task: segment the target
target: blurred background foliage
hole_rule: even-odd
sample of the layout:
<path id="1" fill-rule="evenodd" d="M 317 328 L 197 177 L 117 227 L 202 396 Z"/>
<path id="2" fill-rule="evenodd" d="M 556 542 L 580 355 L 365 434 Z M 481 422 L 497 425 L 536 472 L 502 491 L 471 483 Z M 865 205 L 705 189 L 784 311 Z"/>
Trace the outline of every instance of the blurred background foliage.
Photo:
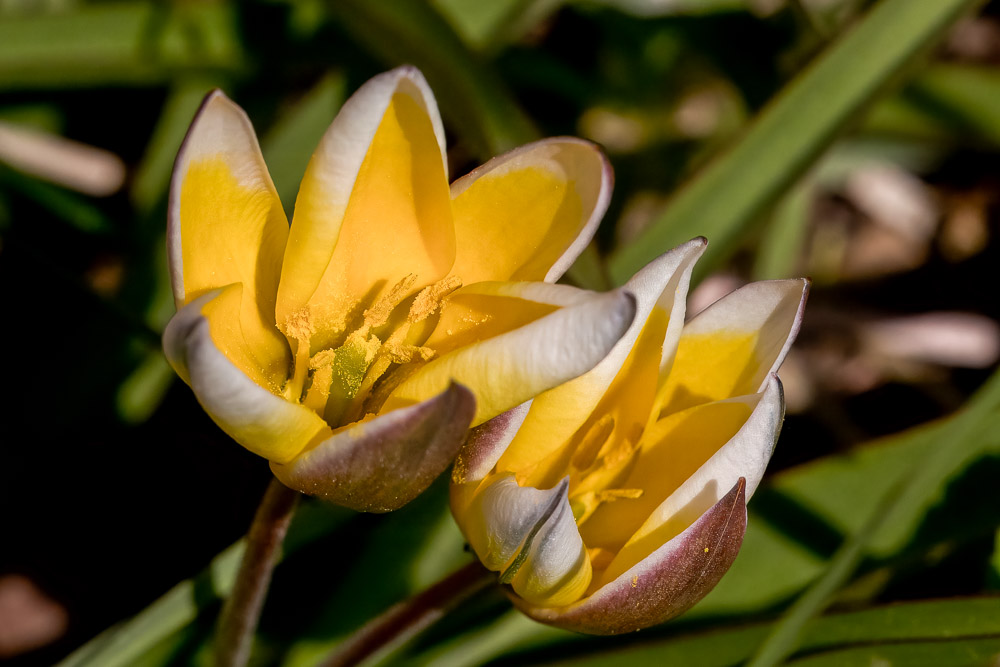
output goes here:
<path id="1" fill-rule="evenodd" d="M 311 150 L 346 96 L 371 75 L 405 62 L 422 68 L 437 95 L 448 130 L 452 177 L 503 151 L 541 136 L 575 134 L 603 144 L 617 172 L 614 199 L 597 238 L 568 276 L 579 285 L 600 289 L 619 283 L 651 257 L 697 234 L 711 238 L 688 309 L 692 314 L 745 280 L 810 275 L 815 283 L 801 336 L 783 368 L 789 415 L 769 476 L 751 503 L 750 528 L 737 563 L 713 593 L 680 620 L 636 635 L 597 640 L 547 628 L 517 615 L 497 590 L 469 601 L 431 630 L 385 657 L 409 665 L 543 664 L 824 665 L 995 665 L 1000 649 L 1000 379 L 992 375 L 1000 352 L 998 205 L 1000 198 L 1000 2 L 892 0 L 383 0 L 208 2 L 0 0 L 0 269 L 6 378 L 0 475 L 0 658 L 13 664 L 146 665 L 203 663 L 219 600 L 230 589 L 246 527 L 270 474 L 264 464 L 217 430 L 163 361 L 158 336 L 174 309 L 165 271 L 165 198 L 173 157 L 200 99 L 213 87 L 222 87 L 252 117 L 281 198 L 290 208 Z M 312 665 L 370 617 L 469 560 L 446 509 L 447 488 L 441 481 L 415 503 L 389 517 L 360 516 L 309 501 L 296 517 L 258 635 L 254 665 Z"/>

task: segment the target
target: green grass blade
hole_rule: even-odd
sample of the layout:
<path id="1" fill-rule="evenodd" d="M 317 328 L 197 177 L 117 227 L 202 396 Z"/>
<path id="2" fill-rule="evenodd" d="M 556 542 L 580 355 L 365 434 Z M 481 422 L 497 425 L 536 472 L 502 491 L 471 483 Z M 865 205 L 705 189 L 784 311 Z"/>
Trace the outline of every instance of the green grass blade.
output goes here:
<path id="1" fill-rule="evenodd" d="M 194 578 L 181 582 L 151 605 L 132 618 L 105 631 L 75 651 L 60 663 L 60 667 L 128 667 L 138 662 L 147 652 L 155 650 L 166 640 L 195 621 L 203 609 L 216 605 L 231 591 L 245 546 L 244 540 L 240 540 L 216 556 L 206 570 Z M 334 529 L 353 513 L 315 501 L 302 504 L 294 519 L 284 546 L 284 558 Z"/>
<path id="2" fill-rule="evenodd" d="M 330 74 L 322 79 L 299 100 L 279 117 L 273 126 L 261 138 L 261 147 L 267 166 L 287 215 L 290 220 L 299 185 L 307 165 L 321 138 L 333 119 L 346 97 L 346 82 L 341 74 Z"/>
<path id="3" fill-rule="evenodd" d="M 747 225 L 790 186 L 878 94 L 949 26 L 966 11 L 979 4 L 979 0 L 939 0 L 935 2 L 914 2 L 910 0 L 882 0 L 848 33 L 825 52 L 793 82 L 760 114 L 740 141 L 676 194 L 665 213 L 633 242 L 615 252 L 610 259 L 610 274 L 617 285 L 623 283 L 639 268 L 669 248 L 700 234 L 710 239 L 710 245 L 699 266 L 705 271 L 733 250 Z"/>
<path id="4" fill-rule="evenodd" d="M 984 443 L 989 443 L 988 433 L 993 431 L 993 417 L 1000 406 L 1000 373 L 995 373 L 980 389 L 964 410 L 948 422 L 936 428 L 923 431 L 920 437 L 941 445 L 931 449 L 929 455 L 913 467 L 912 471 L 891 488 L 871 513 L 864 527 L 850 536 L 829 562 L 826 570 L 796 601 L 785 613 L 762 644 L 749 664 L 750 667 L 768 667 L 779 664 L 797 649 L 801 633 L 808 622 L 825 608 L 835 592 L 847 582 L 864 555 L 868 544 L 881 529 L 892 522 L 900 508 L 924 505 L 931 500 L 927 498 L 928 491 L 938 488 L 941 480 L 947 478 L 981 450 Z"/>

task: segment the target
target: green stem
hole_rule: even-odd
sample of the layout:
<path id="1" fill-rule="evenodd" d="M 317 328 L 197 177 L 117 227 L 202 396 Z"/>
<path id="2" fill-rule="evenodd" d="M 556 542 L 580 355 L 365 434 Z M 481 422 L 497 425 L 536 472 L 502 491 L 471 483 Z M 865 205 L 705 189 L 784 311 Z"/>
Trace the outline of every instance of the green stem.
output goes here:
<path id="1" fill-rule="evenodd" d="M 437 621 L 464 600 L 496 581 L 496 573 L 489 571 L 476 561 L 447 576 L 429 588 L 405 601 L 397 604 L 370 621 L 336 649 L 321 665 L 325 667 L 346 667 L 359 664 L 377 655 L 385 655 Z"/>
<path id="2" fill-rule="evenodd" d="M 215 644 L 216 666 L 221 667 L 243 667 L 247 662 L 251 651 L 253 638 L 270 582 L 272 571 L 278 559 L 281 547 L 300 494 L 284 486 L 277 479 L 273 479 L 267 489 L 257 510 L 247 537 L 247 544 L 232 592 L 226 601 L 220 615 Z"/>

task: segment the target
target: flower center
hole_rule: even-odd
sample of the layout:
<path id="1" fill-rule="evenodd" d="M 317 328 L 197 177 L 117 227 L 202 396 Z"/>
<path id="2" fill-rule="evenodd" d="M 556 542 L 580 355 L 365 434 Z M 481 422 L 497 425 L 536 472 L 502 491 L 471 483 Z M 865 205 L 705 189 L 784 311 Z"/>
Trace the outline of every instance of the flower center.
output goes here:
<path id="1" fill-rule="evenodd" d="M 337 315 L 321 312 L 315 305 L 308 305 L 288 318 L 280 327 L 295 351 L 291 376 L 284 389 L 285 399 L 301 403 L 320 414 L 333 427 L 360 419 L 363 415 L 366 401 L 378 381 L 394 367 L 414 361 L 428 361 L 436 354 L 429 348 L 421 346 L 429 333 L 418 326 L 437 311 L 446 297 L 461 286 L 462 281 L 454 276 L 429 285 L 410 297 L 417 275 L 409 274 L 364 310 L 359 317 L 350 315 L 362 309 L 359 303 Z M 323 347 L 314 351 L 317 343 Z"/>
<path id="2" fill-rule="evenodd" d="M 616 432 L 616 423 L 613 415 L 605 414 L 593 424 L 578 441 L 569 462 L 570 483 L 569 488 L 569 499 L 578 525 L 585 522 L 601 504 L 618 500 L 639 498 L 643 493 L 643 489 L 629 488 L 617 488 L 630 469 L 637 451 L 638 434 L 627 434 Z"/>

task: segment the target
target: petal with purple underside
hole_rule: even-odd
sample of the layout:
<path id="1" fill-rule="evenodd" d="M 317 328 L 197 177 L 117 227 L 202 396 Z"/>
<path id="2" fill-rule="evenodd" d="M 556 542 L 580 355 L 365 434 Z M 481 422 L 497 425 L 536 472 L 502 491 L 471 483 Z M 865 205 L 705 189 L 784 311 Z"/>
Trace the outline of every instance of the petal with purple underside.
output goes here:
<path id="1" fill-rule="evenodd" d="M 471 391 L 452 382 L 444 391 L 428 400 L 345 427 L 285 465 L 271 464 L 272 471 L 280 481 L 291 488 L 358 511 L 387 512 L 403 506 L 422 492 L 451 463 L 462 444 L 475 410 L 475 401 Z"/>
<path id="2" fill-rule="evenodd" d="M 784 404 L 780 380 L 772 373 L 762 393 L 758 395 L 753 411 L 737 433 L 707 459 L 677 487 L 664 494 L 651 494 L 653 502 L 659 502 L 617 555 L 602 576 L 602 580 L 608 581 L 644 558 L 659 546 L 681 532 L 721 498 L 724 492 L 742 478 L 746 480 L 745 498 L 749 500 L 762 478 L 779 435 L 784 413 Z M 627 484 L 647 484 L 643 488 L 650 488 L 655 477 L 646 471 L 661 469 L 665 462 L 681 458 L 670 450 L 674 442 L 654 443 L 665 450 L 661 452 L 641 452 L 639 461 Z"/>
<path id="3" fill-rule="evenodd" d="M 746 527 L 745 482 L 741 479 L 725 496 L 684 532 L 662 546 L 642 561 L 583 600 L 560 608 L 536 606 L 512 596 L 513 601 L 525 613 L 536 620 L 562 628 L 590 634 L 606 635 L 630 632 L 661 623 L 682 613 L 701 599 L 715 586 L 732 564 L 741 546 Z"/>
<path id="4" fill-rule="evenodd" d="M 528 401 L 497 416 L 471 430 L 467 439 L 456 459 L 451 480 L 456 484 L 463 484 L 480 481 L 490 472 L 515 436 L 530 408 L 532 402 Z"/>

